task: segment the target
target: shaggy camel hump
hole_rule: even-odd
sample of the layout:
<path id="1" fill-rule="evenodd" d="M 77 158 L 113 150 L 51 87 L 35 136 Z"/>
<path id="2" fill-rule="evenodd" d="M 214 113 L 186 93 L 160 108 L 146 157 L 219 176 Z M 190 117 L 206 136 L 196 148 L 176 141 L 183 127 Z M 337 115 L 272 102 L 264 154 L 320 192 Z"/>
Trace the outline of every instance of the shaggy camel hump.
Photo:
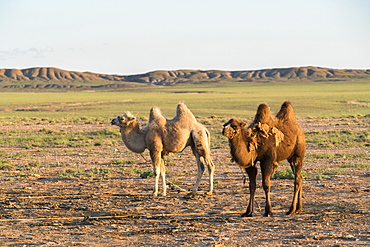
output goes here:
<path id="1" fill-rule="evenodd" d="M 264 103 L 263 103 L 259 105 L 253 122 L 252 123 L 250 127 L 255 124 L 260 123 L 264 123 L 270 125 L 272 125 L 274 120 L 272 115 L 271 114 L 270 109 L 268 105 Z"/>
<path id="2" fill-rule="evenodd" d="M 155 106 L 150 109 L 149 119 L 149 123 L 154 122 L 152 121 L 157 121 L 161 122 L 162 121 L 166 121 L 165 116 L 164 118 L 159 107 Z"/>
<path id="3" fill-rule="evenodd" d="M 187 107 L 184 103 L 179 103 L 177 106 L 176 111 L 176 115 L 174 119 L 175 120 L 179 120 L 186 119 L 188 121 L 192 122 L 196 122 L 196 120 L 193 114 Z"/>
<path id="4" fill-rule="evenodd" d="M 290 101 L 285 101 L 282 105 L 280 110 L 277 114 L 276 117 L 280 120 L 286 121 L 290 121 L 295 122 L 296 120 L 296 118 L 294 110 L 292 105 Z"/>
<path id="5" fill-rule="evenodd" d="M 149 123 L 154 122 L 157 124 L 161 123 L 159 124 L 174 123 L 179 123 L 177 124 L 184 123 L 192 123 L 197 122 L 196 118 L 194 116 L 184 103 L 179 103 L 177 106 L 176 110 L 176 114 L 174 118 L 172 119 L 168 119 L 162 115 L 160 108 L 155 106 L 151 108 L 149 118 Z"/>

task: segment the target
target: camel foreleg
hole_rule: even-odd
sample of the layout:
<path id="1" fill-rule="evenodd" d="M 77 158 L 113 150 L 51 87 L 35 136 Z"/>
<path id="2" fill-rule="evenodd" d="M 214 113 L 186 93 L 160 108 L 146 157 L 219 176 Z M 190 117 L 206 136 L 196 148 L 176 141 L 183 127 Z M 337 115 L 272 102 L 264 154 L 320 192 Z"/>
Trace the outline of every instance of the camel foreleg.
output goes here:
<path id="1" fill-rule="evenodd" d="M 167 194 L 167 188 L 165 176 L 166 176 L 165 171 L 166 171 L 165 168 L 165 163 L 163 157 L 161 159 L 160 171 L 162 179 L 162 196 L 166 196 Z"/>
<path id="2" fill-rule="evenodd" d="M 258 171 L 256 166 L 254 165 L 251 166 L 245 169 L 246 173 L 247 172 L 249 179 L 249 188 L 250 196 L 248 206 L 246 211 L 243 215 L 242 213 L 242 217 L 252 217 L 253 211 L 254 198 L 255 194 L 256 186 L 256 181 L 257 173 Z"/>
<path id="3" fill-rule="evenodd" d="M 161 175 L 162 177 L 162 189 L 163 187 L 162 194 L 164 196 L 166 196 L 166 191 L 165 172 L 164 161 L 160 153 L 161 152 L 151 151 L 150 154 L 152 160 L 154 176 L 154 185 L 153 196 L 156 197 L 158 196 L 158 185 L 160 177 Z"/>

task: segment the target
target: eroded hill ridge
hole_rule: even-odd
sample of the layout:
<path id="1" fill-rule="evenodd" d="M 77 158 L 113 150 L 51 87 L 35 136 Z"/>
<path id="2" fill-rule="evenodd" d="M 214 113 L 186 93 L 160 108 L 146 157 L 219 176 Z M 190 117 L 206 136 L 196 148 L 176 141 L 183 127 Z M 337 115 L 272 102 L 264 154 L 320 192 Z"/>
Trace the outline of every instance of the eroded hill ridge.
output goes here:
<path id="1" fill-rule="evenodd" d="M 0 82 L 25 82 L 30 81 L 53 82 L 79 82 L 100 81 L 123 82 L 131 82 L 146 83 L 164 85 L 190 82 L 213 81 L 229 80 L 240 81 L 250 81 L 264 79 L 292 79 L 297 78 L 302 79 L 306 78 L 310 79 L 331 78 L 345 79 L 356 78 L 366 78 L 370 77 L 370 70 L 337 69 L 333 69 L 317 67 L 299 67 L 255 70 L 239 71 L 203 70 L 184 70 L 168 71 L 162 70 L 154 71 L 142 74 L 132 75 L 117 75 L 101 74 L 89 72 L 81 72 L 69 71 L 51 67 L 36 67 L 38 68 L 18 69 L 0 69 Z"/>

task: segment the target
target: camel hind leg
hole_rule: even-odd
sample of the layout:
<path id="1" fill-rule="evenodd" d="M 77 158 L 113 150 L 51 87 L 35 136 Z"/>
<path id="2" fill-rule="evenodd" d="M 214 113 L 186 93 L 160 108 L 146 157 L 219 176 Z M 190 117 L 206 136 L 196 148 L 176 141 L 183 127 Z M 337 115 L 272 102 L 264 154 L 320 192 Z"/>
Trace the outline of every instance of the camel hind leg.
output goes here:
<path id="1" fill-rule="evenodd" d="M 197 162 L 198 170 L 197 179 L 195 185 L 192 190 L 191 194 L 194 195 L 197 193 L 201 180 L 205 170 L 205 166 L 207 166 L 208 171 L 209 175 L 209 189 L 207 193 L 208 195 L 212 195 L 213 193 L 213 182 L 214 172 L 215 168 L 213 163 L 210 157 L 206 158 L 202 156 L 199 156 L 199 154 L 195 154 Z"/>
<path id="2" fill-rule="evenodd" d="M 213 180 L 215 167 L 213 162 L 210 156 L 210 142 L 209 133 L 204 126 L 200 126 L 202 127 L 197 130 L 192 131 L 192 137 L 193 141 L 192 150 L 196 158 L 198 169 L 197 180 L 191 194 L 195 195 L 198 190 L 201 180 L 206 165 L 209 173 L 209 189 L 207 194 L 212 195 L 213 191 Z"/>
<path id="3" fill-rule="evenodd" d="M 293 156 L 289 161 L 291 167 L 294 174 L 294 191 L 292 203 L 290 208 L 288 212 L 286 213 L 289 215 L 293 215 L 302 211 L 302 190 L 303 178 L 301 173 L 302 171 L 302 159 L 296 156 Z"/>
<path id="4" fill-rule="evenodd" d="M 273 171 L 274 171 L 274 167 L 275 163 L 271 161 L 267 160 L 268 161 L 260 161 L 262 177 L 262 186 L 265 192 L 266 201 L 265 210 L 264 216 L 266 217 L 274 215 L 272 211 L 271 198 L 270 200 L 271 188 L 271 183 L 270 179 Z"/>
<path id="5" fill-rule="evenodd" d="M 207 166 L 209 175 L 209 189 L 207 193 L 208 195 L 212 195 L 213 193 L 213 182 L 215 166 L 211 158 L 209 157 L 207 158 L 205 158 L 205 162 Z"/>
<path id="6" fill-rule="evenodd" d="M 195 184 L 192 190 L 191 195 L 195 195 L 197 193 L 201 180 L 203 174 L 205 169 L 204 163 L 201 161 L 201 157 L 196 153 L 195 153 L 197 165 L 197 179 Z"/>

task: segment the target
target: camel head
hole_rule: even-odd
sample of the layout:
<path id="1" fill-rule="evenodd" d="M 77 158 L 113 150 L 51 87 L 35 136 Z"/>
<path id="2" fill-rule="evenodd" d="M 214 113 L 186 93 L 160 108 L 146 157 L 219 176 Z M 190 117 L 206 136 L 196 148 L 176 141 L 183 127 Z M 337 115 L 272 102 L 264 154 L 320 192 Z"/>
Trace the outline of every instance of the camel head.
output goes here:
<path id="1" fill-rule="evenodd" d="M 245 128 L 246 124 L 245 122 L 241 122 L 236 119 L 237 118 L 233 118 L 223 125 L 223 129 L 222 134 L 228 138 L 230 140 L 239 135 L 240 135 L 241 131 Z"/>
<path id="2" fill-rule="evenodd" d="M 246 124 L 247 123 L 238 121 L 236 118 L 233 118 L 223 125 L 223 129 L 222 134 L 228 138 L 230 142 L 236 137 L 240 137 L 245 141 L 246 147 L 248 152 L 252 152 L 256 150 L 258 145 L 257 142 L 257 137 L 253 130 L 253 129 L 250 128 L 246 129 Z"/>
<path id="3" fill-rule="evenodd" d="M 136 124 L 136 118 L 137 117 L 133 116 L 129 111 L 127 112 L 121 116 L 115 117 L 117 118 L 112 119 L 111 124 L 114 125 L 121 127 L 119 128 L 124 128 L 134 124 L 135 122 Z"/>

